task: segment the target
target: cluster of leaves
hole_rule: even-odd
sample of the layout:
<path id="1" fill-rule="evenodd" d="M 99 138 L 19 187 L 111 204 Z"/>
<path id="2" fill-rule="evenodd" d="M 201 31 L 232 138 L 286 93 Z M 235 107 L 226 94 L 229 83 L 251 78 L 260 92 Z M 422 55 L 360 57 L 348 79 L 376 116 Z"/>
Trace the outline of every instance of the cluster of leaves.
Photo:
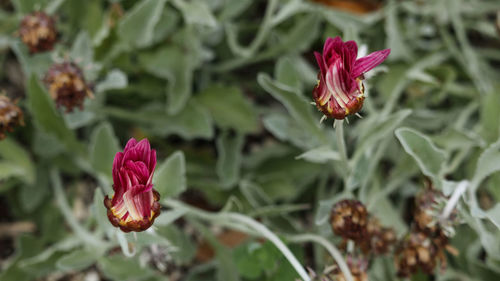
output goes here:
<path id="1" fill-rule="evenodd" d="M 500 125 L 499 42 L 494 17 L 500 6 L 496 0 L 386 0 L 370 13 L 358 14 L 306 0 L 168 0 L 116 1 L 15 0 L 1 1 L 0 22 L 0 86 L 19 101 L 25 112 L 26 125 L 0 142 L 0 224 L 12 225 L 25 221 L 35 225 L 34 233 L 0 236 L 2 249 L 13 249 L 0 257 L 0 280 L 30 280 L 52 276 L 98 274 L 112 280 L 191 280 L 292 280 L 299 276 L 271 244 L 249 238 L 232 250 L 214 234 L 221 231 L 202 219 L 205 215 L 183 217 L 189 209 L 166 209 L 157 220 L 154 231 L 125 236 L 107 222 L 102 193 L 111 194 L 113 156 L 130 137 L 148 137 L 160 156 L 154 182 L 165 206 L 175 196 L 202 209 L 239 212 L 257 218 L 275 232 L 285 235 L 315 233 L 336 242 L 327 220 L 331 206 L 342 198 L 357 198 L 386 225 L 394 228 L 400 236 L 408 231 L 409 222 L 404 220 L 415 194 L 423 188 L 424 177 L 430 178 L 437 189 L 450 196 L 460 180 L 471 182 L 458 208 L 464 221 L 451 243 L 461 255 L 449 258 L 449 268 L 433 280 L 497 280 L 500 275 L 500 191 Z M 392 48 L 385 72 L 368 80 L 363 119 L 352 118 L 345 128 L 348 160 L 343 162 L 330 121 L 320 125 L 321 114 L 309 103 L 317 72 L 311 51 L 320 50 L 325 37 L 340 35 L 345 40 L 354 40 L 372 50 Z M 55 60 L 75 60 L 84 70 L 86 79 L 94 85 L 95 98 L 86 101 L 83 109 L 67 114 L 57 109 L 40 80 Z M 32 55 L 14 34 L 22 17 L 38 8 L 56 16 L 60 39 L 53 52 Z M 319 271 L 333 264 L 320 247 L 296 247 L 291 248 L 302 263 Z M 383 257 L 370 265 L 369 280 L 397 280 L 392 260 Z M 208 241 L 215 253 L 209 261 L 199 262 L 200 240 Z M 415 280 L 428 280 L 432 277 L 417 276 Z"/>

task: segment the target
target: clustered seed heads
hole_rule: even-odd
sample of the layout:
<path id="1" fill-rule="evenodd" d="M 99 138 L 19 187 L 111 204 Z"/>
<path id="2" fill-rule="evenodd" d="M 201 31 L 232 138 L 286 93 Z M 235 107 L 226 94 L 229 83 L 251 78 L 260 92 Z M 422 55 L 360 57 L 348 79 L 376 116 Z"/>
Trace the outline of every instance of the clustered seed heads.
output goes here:
<path id="1" fill-rule="evenodd" d="M 414 273 L 420 268 L 425 273 L 432 274 L 436 265 L 436 261 L 435 257 L 437 249 L 427 235 L 421 232 L 412 232 L 402 241 L 395 253 L 395 258 L 397 262 L 398 274 L 399 277 L 408 277 Z"/>
<path id="2" fill-rule="evenodd" d="M 331 212 L 330 220 L 333 232 L 345 239 L 349 239 L 354 241 L 364 254 L 368 254 L 372 253 L 378 255 L 388 253 L 391 247 L 396 241 L 396 234 L 392 228 L 382 227 L 376 218 L 370 216 L 365 206 L 360 201 L 354 200 L 342 200 L 334 205 Z"/>
<path id="3" fill-rule="evenodd" d="M 66 62 L 58 64 L 54 64 L 48 71 L 44 79 L 44 81 L 48 88 L 52 98 L 58 107 L 63 106 L 66 108 L 66 112 L 72 112 L 75 107 L 83 108 L 83 104 L 86 97 L 92 98 L 93 94 L 90 88 L 86 83 L 82 70 L 73 62 Z"/>
<path id="4" fill-rule="evenodd" d="M 391 228 L 381 226 L 379 222 L 376 218 L 370 218 L 367 227 L 367 236 L 370 239 L 366 239 L 359 242 L 359 245 L 363 253 L 367 254 L 371 252 L 376 255 L 380 255 L 387 254 L 390 250 L 392 245 L 394 245 L 397 239 L 395 231 Z"/>
<path id="5" fill-rule="evenodd" d="M 373 255 L 382 255 L 388 253 L 396 241 L 396 234 L 392 228 L 384 227 L 380 225 L 379 220 L 370 215 L 366 208 L 360 201 L 347 199 L 338 202 L 332 207 L 330 219 L 332 230 L 336 235 L 341 236 L 344 240 L 341 248 L 345 249 L 349 240 L 353 241 L 354 245 L 358 247 L 362 254 L 354 260 L 352 251 L 348 253 L 347 263 L 355 281 L 368 281 L 367 272 L 370 257 Z M 333 270 L 330 270 L 330 274 L 320 280 L 335 280 L 346 281 L 345 277 L 335 264 Z"/>
<path id="6" fill-rule="evenodd" d="M 446 222 L 438 223 L 438 218 L 447 199 L 442 193 L 431 188 L 427 188 L 424 192 L 418 195 L 415 200 L 416 206 L 414 213 L 414 222 L 412 226 L 411 231 L 399 244 L 395 253 L 395 262 L 398 276 L 403 277 L 408 277 L 416 273 L 419 269 L 428 274 L 432 274 L 439 262 L 443 271 L 446 267 L 446 263 L 445 250 L 453 254 L 457 254 L 457 252 L 449 243 L 449 237 L 453 231 L 449 231 L 452 224 L 456 223 L 457 219 L 457 213 L 455 209 Z"/>
<path id="7" fill-rule="evenodd" d="M 57 40 L 57 32 L 55 24 L 55 20 L 50 16 L 42 12 L 38 11 L 33 13 L 26 15 L 21 22 L 18 33 L 23 43 L 27 45 L 31 53 L 38 53 L 52 50 Z"/>
<path id="8" fill-rule="evenodd" d="M 6 137 L 5 132 L 13 132 L 15 127 L 24 125 L 23 113 L 21 109 L 4 94 L 0 94 L 0 141 Z"/>
<path id="9" fill-rule="evenodd" d="M 414 220 L 410 232 L 398 242 L 395 231 L 391 228 L 381 226 L 376 218 L 370 215 L 362 203 L 356 200 L 343 200 L 335 204 L 332 208 L 330 220 L 331 226 L 334 233 L 345 239 L 341 248 L 346 249 L 347 240 L 352 240 L 364 257 L 368 258 L 389 253 L 397 242 L 397 246 L 393 253 L 398 277 L 409 277 L 420 270 L 427 274 L 433 274 L 438 264 L 443 271 L 446 267 L 445 251 L 458 255 L 457 250 L 449 244 L 449 237 L 453 233 L 452 229 L 457 220 L 457 211 L 453 210 L 448 218 L 444 221 L 439 219 L 448 199 L 444 194 L 429 187 L 415 198 Z M 365 280 L 362 273 L 366 273 L 367 266 L 356 266 L 364 263 L 356 263 L 352 261 L 353 249 L 348 249 L 348 263 L 355 280 Z M 329 271 L 337 274 L 334 279 L 319 279 L 323 280 L 345 280 L 342 274 L 336 271 Z"/>

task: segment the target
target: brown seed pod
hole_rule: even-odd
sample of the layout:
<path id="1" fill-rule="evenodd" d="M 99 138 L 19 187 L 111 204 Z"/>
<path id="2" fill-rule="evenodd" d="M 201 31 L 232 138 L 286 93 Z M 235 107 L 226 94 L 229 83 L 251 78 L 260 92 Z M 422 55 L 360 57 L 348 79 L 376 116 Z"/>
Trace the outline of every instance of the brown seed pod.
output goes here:
<path id="1" fill-rule="evenodd" d="M 30 53 L 38 53 L 52 50 L 57 40 L 57 32 L 54 18 L 48 15 L 43 12 L 38 11 L 33 13 L 26 15 L 21 22 L 18 33 L 23 43 L 27 45 L 29 49 Z"/>
<path id="2" fill-rule="evenodd" d="M 395 231 L 391 228 L 381 226 L 379 222 L 376 218 L 371 217 L 368 222 L 367 227 L 367 235 L 366 239 L 359 241 L 359 246 L 363 253 L 367 254 L 372 253 L 376 255 L 380 255 L 387 254 L 395 243 L 397 239 Z"/>
<path id="3" fill-rule="evenodd" d="M 0 141 L 6 137 L 5 132 L 12 132 L 16 126 L 24 126 L 23 112 L 15 103 L 10 100 L 10 98 L 0 93 Z"/>
<path id="4" fill-rule="evenodd" d="M 368 270 L 368 261 L 363 258 L 353 258 L 352 256 L 348 256 L 346 260 L 348 266 L 354 281 L 368 281 L 367 268 Z M 348 281 L 338 266 L 334 266 L 332 271 L 326 275 L 331 279 L 327 280 L 344 281 Z"/>
<path id="5" fill-rule="evenodd" d="M 82 71 L 75 63 L 69 62 L 65 62 L 60 64 L 55 64 L 47 71 L 44 81 L 48 88 L 52 98 L 58 107 L 63 106 L 66 108 L 66 112 L 72 112 L 74 107 L 78 107 L 83 110 L 83 104 L 85 97 L 93 98 L 93 94 L 89 87 L 86 83 Z"/>
<path id="6" fill-rule="evenodd" d="M 442 198 L 445 196 L 441 193 L 433 189 L 426 189 L 425 191 L 417 195 L 415 199 L 415 206 L 414 215 L 415 225 L 418 230 L 429 233 L 433 233 L 438 230 L 438 226 L 436 223 L 435 217 L 432 213 L 436 213 L 437 198 Z"/>
<path id="7" fill-rule="evenodd" d="M 360 201 L 354 200 L 342 200 L 332 207 L 330 219 L 331 226 L 334 233 L 343 237 L 343 238 L 350 239 L 357 241 L 366 237 L 367 233 L 367 229 L 368 213 L 365 206 Z"/>
<path id="8" fill-rule="evenodd" d="M 431 238 L 429 238 L 427 234 L 422 232 L 413 232 L 401 242 L 395 253 L 395 262 L 397 270 L 397 275 L 400 277 L 408 277 L 415 273 L 420 269 L 427 274 L 431 274 L 434 272 L 439 256 L 444 254 L 433 242 Z"/>
<path id="9" fill-rule="evenodd" d="M 440 217 L 449 198 L 439 191 L 431 188 L 428 188 L 416 196 L 415 200 L 414 219 L 414 228 L 419 231 L 425 232 L 432 236 L 439 236 L 444 231 L 449 236 L 453 235 L 454 231 L 453 228 L 458 222 L 458 212 L 456 207 L 447 218 L 443 220 Z"/>

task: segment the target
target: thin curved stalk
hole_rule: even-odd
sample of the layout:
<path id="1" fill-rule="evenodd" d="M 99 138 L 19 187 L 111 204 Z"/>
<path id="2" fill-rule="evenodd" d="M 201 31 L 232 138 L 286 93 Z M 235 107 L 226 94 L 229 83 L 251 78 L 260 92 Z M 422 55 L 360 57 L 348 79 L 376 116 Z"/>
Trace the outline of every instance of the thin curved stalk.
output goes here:
<path id="1" fill-rule="evenodd" d="M 226 216 L 249 226 L 258 232 L 264 237 L 273 243 L 281 252 L 287 259 L 304 281 L 309 281 L 311 280 L 304 268 L 299 262 L 294 255 L 282 241 L 278 237 L 278 236 L 271 231 L 264 225 L 249 217 L 239 214 L 233 213 L 229 213 L 231 214 L 226 214 Z"/>
<path id="2" fill-rule="evenodd" d="M 193 215 L 199 218 L 207 220 L 222 225 L 245 232 L 249 234 L 264 237 L 273 243 L 287 259 L 297 272 L 303 281 L 311 281 L 311 279 L 303 267 L 294 255 L 288 248 L 279 238 L 279 237 L 262 224 L 250 217 L 235 213 L 211 213 L 191 207 L 181 202 L 171 199 L 167 199 L 162 202 L 172 208 L 183 209 L 187 211 L 186 215 Z"/>
<path id="3" fill-rule="evenodd" d="M 288 237 L 288 241 L 293 242 L 299 243 L 306 242 L 314 242 L 319 244 L 323 246 L 329 253 L 334 259 L 345 277 L 347 281 L 354 281 L 353 277 L 350 271 L 348 266 L 338 249 L 326 239 L 318 235 L 312 234 L 304 234 Z"/>
<path id="4" fill-rule="evenodd" d="M 263 43 L 272 27 L 271 24 L 272 17 L 277 7 L 278 1 L 276 0 L 269 0 L 266 9 L 264 17 L 256 36 L 255 37 L 248 47 L 244 48 L 245 47 L 237 46 L 237 42 L 233 42 L 230 44 L 235 46 L 234 51 L 236 51 L 239 56 L 245 57 L 249 57 L 255 54 L 255 53 L 260 47 Z"/>
<path id="5" fill-rule="evenodd" d="M 342 160 L 345 165 L 348 166 L 348 159 L 345 141 L 343 126 L 344 120 L 336 120 L 334 121 L 334 125 L 336 132 L 336 140 L 339 152 Z"/>

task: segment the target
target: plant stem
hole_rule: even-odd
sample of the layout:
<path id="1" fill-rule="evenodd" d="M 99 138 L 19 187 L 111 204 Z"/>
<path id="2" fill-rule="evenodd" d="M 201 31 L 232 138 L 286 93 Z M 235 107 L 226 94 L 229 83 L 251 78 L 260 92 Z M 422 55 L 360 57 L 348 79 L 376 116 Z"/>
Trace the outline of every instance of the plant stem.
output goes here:
<path id="1" fill-rule="evenodd" d="M 239 56 L 246 57 L 250 57 L 255 54 L 255 53 L 260 47 L 263 43 L 269 33 L 270 29 L 272 28 L 271 23 L 272 17 L 277 7 L 278 1 L 276 0 L 268 0 L 266 9 L 265 14 L 257 34 L 252 41 L 249 46 L 245 48 L 241 47 L 236 48 L 235 50 Z"/>
<path id="2" fill-rule="evenodd" d="M 340 155 L 341 154 L 342 159 L 346 164 L 348 161 L 348 159 L 346 150 L 346 146 L 344 137 L 344 133 L 343 126 L 344 120 L 335 120 L 336 138 L 339 151 Z"/>
<path id="3" fill-rule="evenodd" d="M 258 235 L 264 237 L 273 243 L 283 254 L 301 277 L 303 281 L 312 281 L 303 267 L 294 255 L 288 248 L 279 238 L 279 237 L 262 224 L 250 217 L 236 213 L 211 213 L 191 207 L 181 202 L 171 199 L 167 199 L 162 202 L 167 206 L 179 209 L 183 209 L 187 211 L 187 213 L 212 222 L 224 225 L 231 228 L 240 230 L 252 235 Z"/>
<path id="4" fill-rule="evenodd" d="M 344 179 L 347 179 L 348 173 L 350 170 L 349 163 L 345 141 L 344 130 L 343 128 L 344 120 L 335 120 L 334 126 L 336 131 L 336 140 L 338 149 L 343 163 L 346 171 L 346 173 L 344 173 Z"/>
<path id="5" fill-rule="evenodd" d="M 347 281 L 354 281 L 353 277 L 346 263 L 338 249 L 326 239 L 318 235 L 312 234 L 303 234 L 300 235 L 288 237 L 289 241 L 298 243 L 305 242 L 314 242 L 319 244 L 323 246 L 329 253 L 334 259 L 345 277 Z"/>
<path id="6" fill-rule="evenodd" d="M 254 229 L 258 232 L 263 236 L 272 242 L 282 253 L 287 259 L 304 281 L 309 281 L 311 280 L 304 268 L 299 262 L 294 255 L 282 241 L 271 231 L 264 225 L 249 217 L 240 214 L 234 213 L 227 214 L 228 217 L 247 225 Z"/>

